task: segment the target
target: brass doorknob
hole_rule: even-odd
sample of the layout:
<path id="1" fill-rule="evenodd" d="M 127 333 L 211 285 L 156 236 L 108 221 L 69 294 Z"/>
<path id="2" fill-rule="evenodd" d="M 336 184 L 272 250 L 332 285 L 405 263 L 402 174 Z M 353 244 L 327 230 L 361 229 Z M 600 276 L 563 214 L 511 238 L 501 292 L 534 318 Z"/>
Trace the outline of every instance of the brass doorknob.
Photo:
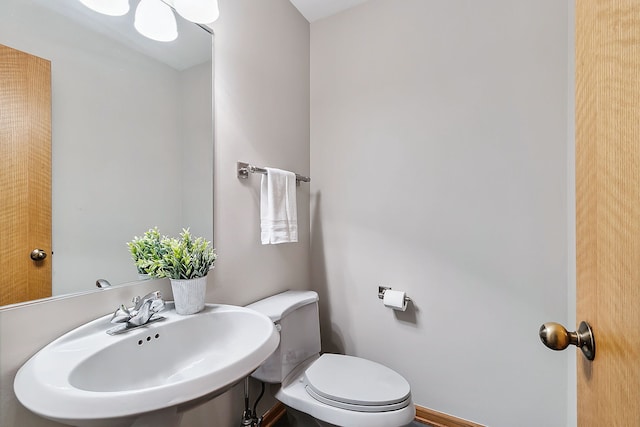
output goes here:
<path id="1" fill-rule="evenodd" d="M 47 257 L 47 253 L 44 250 L 40 249 L 34 249 L 30 254 L 30 258 L 35 261 L 39 261 L 43 260 Z"/>
<path id="2" fill-rule="evenodd" d="M 595 340 L 590 326 L 587 322 L 582 321 L 579 326 L 578 330 L 574 332 L 569 332 L 560 324 L 553 322 L 544 323 L 540 328 L 539 333 L 540 338 L 544 345 L 553 350 L 564 350 L 570 345 L 574 345 L 580 348 L 585 356 L 589 360 L 594 360 L 595 356 Z"/>

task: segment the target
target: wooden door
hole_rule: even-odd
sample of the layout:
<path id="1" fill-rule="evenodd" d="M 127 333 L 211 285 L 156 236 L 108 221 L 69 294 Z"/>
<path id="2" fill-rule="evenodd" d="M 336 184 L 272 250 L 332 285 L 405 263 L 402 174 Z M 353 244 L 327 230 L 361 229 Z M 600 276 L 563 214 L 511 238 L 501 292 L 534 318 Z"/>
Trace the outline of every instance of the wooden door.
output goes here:
<path id="1" fill-rule="evenodd" d="M 4 305 L 51 296 L 51 81 L 50 62 L 0 44 L 0 305 Z M 35 248 L 44 250 L 48 255 L 44 260 L 34 262 L 29 255 Z"/>
<path id="2" fill-rule="evenodd" d="M 578 352 L 578 426 L 640 426 L 640 0 L 576 0 L 576 187 L 577 211 L 577 321 L 585 320 L 591 324 L 596 339 L 596 355 L 594 362 L 589 362 Z"/>

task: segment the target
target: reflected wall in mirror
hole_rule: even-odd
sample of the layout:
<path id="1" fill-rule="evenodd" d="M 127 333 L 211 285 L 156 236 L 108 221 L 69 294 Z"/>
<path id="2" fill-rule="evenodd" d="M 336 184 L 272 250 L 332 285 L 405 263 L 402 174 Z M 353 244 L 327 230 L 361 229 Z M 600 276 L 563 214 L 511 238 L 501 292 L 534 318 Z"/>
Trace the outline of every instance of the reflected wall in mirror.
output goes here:
<path id="1" fill-rule="evenodd" d="M 137 281 L 137 274 L 125 243 L 155 225 L 164 234 L 178 234 L 183 227 L 190 227 L 193 234 L 213 239 L 213 132 L 212 95 L 212 37 L 207 31 L 178 17 L 179 38 L 170 44 L 148 40 L 136 32 L 133 26 L 133 16 L 138 0 L 132 0 L 129 14 L 122 17 L 103 16 L 87 9 L 77 0 L 3 0 L 0 6 L 0 44 L 46 59 L 51 62 L 52 202 L 52 291 L 54 296 L 95 289 L 96 278 L 104 278 L 115 284 Z M 4 278 L 0 276 L 0 286 L 5 286 Z"/>

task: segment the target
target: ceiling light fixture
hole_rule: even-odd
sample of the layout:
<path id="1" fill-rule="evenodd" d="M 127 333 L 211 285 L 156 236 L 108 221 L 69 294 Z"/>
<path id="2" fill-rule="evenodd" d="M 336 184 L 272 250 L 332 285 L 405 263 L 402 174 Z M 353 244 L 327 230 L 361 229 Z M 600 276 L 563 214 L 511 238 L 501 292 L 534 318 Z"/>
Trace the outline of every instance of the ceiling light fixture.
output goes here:
<path id="1" fill-rule="evenodd" d="M 111 16 L 122 16 L 128 13 L 130 8 L 129 4 L 129 0 L 80 0 L 81 3 L 90 9 L 95 11 L 99 13 Z"/>
<path id="2" fill-rule="evenodd" d="M 134 26 L 139 33 L 146 37 L 157 41 L 168 42 L 175 40 L 178 36 L 176 19 L 170 7 L 161 0 L 141 0 L 136 9 L 135 13 Z"/>
<path id="3" fill-rule="evenodd" d="M 195 23 L 206 24 L 214 22 L 219 16 L 218 0 L 174 0 L 175 10 L 184 18 Z"/>
<path id="4" fill-rule="evenodd" d="M 168 42 L 175 40 L 178 36 L 176 18 L 174 14 L 174 10 L 187 20 L 197 24 L 210 24 L 219 18 L 218 0 L 140 0 L 135 11 L 134 26 L 139 33 L 146 37 L 157 41 Z M 130 11 L 129 0 L 78 0 L 84 5 L 92 10 L 106 15 L 115 16 L 125 15 Z"/>

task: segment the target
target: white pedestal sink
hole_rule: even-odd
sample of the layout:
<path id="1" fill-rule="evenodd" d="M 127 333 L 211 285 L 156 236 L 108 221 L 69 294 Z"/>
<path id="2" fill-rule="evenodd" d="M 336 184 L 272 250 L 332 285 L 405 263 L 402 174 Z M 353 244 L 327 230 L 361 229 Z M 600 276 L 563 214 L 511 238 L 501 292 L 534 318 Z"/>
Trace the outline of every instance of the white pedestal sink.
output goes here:
<path id="1" fill-rule="evenodd" d="M 271 320 L 262 314 L 243 307 L 208 304 L 203 311 L 195 315 L 183 316 L 176 314 L 171 303 L 161 314 L 167 319 L 112 337 L 104 332 L 112 326 L 109 322 L 110 314 L 68 332 L 39 351 L 20 368 L 15 379 L 14 388 L 17 398 L 26 408 L 43 417 L 66 424 L 83 427 L 146 427 L 178 427 L 182 411 L 221 394 L 256 369 L 278 347 L 279 337 Z"/>

